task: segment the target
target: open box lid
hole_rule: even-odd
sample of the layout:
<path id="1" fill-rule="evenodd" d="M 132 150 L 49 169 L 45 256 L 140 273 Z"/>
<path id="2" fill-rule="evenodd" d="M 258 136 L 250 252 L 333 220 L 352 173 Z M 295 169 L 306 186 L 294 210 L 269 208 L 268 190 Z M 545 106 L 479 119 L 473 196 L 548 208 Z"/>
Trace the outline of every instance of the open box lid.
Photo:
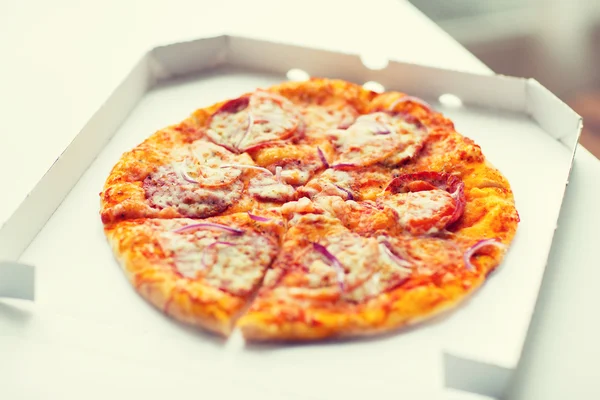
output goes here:
<path id="1" fill-rule="evenodd" d="M 515 184 L 526 167 L 525 174 L 542 167 L 550 170 L 545 177 L 544 205 L 536 204 L 524 183 L 519 188 L 514 186 L 518 209 L 521 204 L 542 209 L 535 217 L 541 231 L 533 240 L 535 251 L 524 249 L 525 235 L 533 233 L 520 228 L 514 247 L 530 267 L 527 280 L 519 283 L 527 287 L 514 288 L 518 294 L 511 305 L 498 314 L 498 326 L 487 327 L 494 334 L 485 336 L 486 326 L 477 328 L 478 332 L 468 335 L 468 323 L 492 308 L 495 293 L 511 284 L 511 273 L 498 274 L 503 285 L 496 285 L 495 291 L 483 289 L 476 302 L 444 322 L 445 330 L 441 341 L 445 356 L 446 371 L 465 371 L 471 368 L 497 382 L 496 387 L 474 388 L 473 375 L 448 373 L 446 377 L 448 386 L 498 395 L 518 361 L 546 261 L 581 126 L 581 118 L 536 81 L 511 77 L 478 75 L 402 63 L 392 62 L 380 69 L 368 69 L 359 56 L 234 36 L 221 36 L 157 47 L 148 53 L 92 118 L 16 211 L 0 228 L 0 260 L 17 261 L 38 233 L 141 98 L 158 83 L 228 65 L 283 77 L 291 69 L 301 69 L 313 76 L 334 77 L 356 82 L 374 81 L 388 89 L 394 89 L 417 95 L 431 101 L 449 94 L 460 100 L 461 106 L 444 108 L 440 103 L 440 110 L 456 123 L 458 131 L 470 136 L 484 128 L 487 132 L 481 143 L 484 152 L 495 164 L 498 154 L 516 151 L 520 160 L 528 153 L 533 164 L 517 166 L 500 162 L 495 165 Z M 517 135 L 521 147 L 515 150 L 503 148 L 503 136 Z M 513 330 L 514 334 L 504 338 L 502 324 L 510 321 L 517 325 Z M 505 263 L 518 264 L 512 249 Z M 18 285 L 32 293 L 32 287 L 22 283 Z M 481 118 L 473 119 L 471 110 L 475 110 Z M 544 149 L 537 147 L 542 134 Z M 518 317 L 508 319 L 510 312 L 518 313 Z M 504 121 L 512 120 L 508 132 Z M 13 296 L 19 288 L 11 287 Z M 549 153 L 544 158 L 540 151 Z M 437 328 L 428 326 L 424 331 Z"/>

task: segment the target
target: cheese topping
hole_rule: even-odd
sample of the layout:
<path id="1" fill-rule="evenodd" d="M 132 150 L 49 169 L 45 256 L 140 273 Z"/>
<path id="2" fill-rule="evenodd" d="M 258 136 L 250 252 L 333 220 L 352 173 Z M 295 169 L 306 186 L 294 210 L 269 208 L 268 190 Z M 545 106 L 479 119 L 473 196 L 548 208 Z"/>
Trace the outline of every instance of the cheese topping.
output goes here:
<path id="1" fill-rule="evenodd" d="M 179 161 L 174 163 L 174 168 L 184 179 L 187 183 L 196 183 L 201 186 L 208 187 L 220 187 L 230 185 L 241 176 L 243 170 L 230 168 L 220 168 L 224 165 L 235 164 L 253 164 L 252 159 L 246 154 L 234 154 L 230 152 L 222 147 L 210 142 L 200 140 L 193 143 L 188 147 L 185 147 L 174 150 L 171 154 L 172 158 Z"/>
<path id="2" fill-rule="evenodd" d="M 286 202 L 293 199 L 295 195 L 295 190 L 292 186 L 277 180 L 275 176 L 271 175 L 261 174 L 261 175 L 251 180 L 249 186 L 248 192 L 253 196 L 261 200 L 279 202 Z"/>
<path id="3" fill-rule="evenodd" d="M 172 254 L 172 258 L 177 271 L 186 278 L 205 281 L 210 285 L 221 289 L 236 295 L 245 295 L 251 292 L 260 281 L 265 270 L 270 264 L 276 253 L 276 248 L 268 239 L 252 232 L 246 231 L 244 235 L 236 235 L 200 229 L 186 234 L 170 232 L 161 233 L 161 243 L 164 249 Z"/>
<path id="4" fill-rule="evenodd" d="M 253 158 L 258 165 L 268 168 L 272 170 L 277 166 L 282 167 L 281 176 L 286 183 L 293 185 L 305 185 L 315 173 L 325 168 L 314 145 L 298 144 L 291 144 L 280 145 L 264 148 L 259 150 L 253 154 Z"/>
<path id="5" fill-rule="evenodd" d="M 293 134 L 300 122 L 298 114 L 293 104 L 288 100 L 280 96 L 262 91 L 255 91 L 245 103 L 239 100 L 240 106 L 236 107 L 231 107 L 226 104 L 225 108 L 218 111 L 212 117 L 206 134 L 211 140 L 228 148 L 242 152 L 272 141 L 285 139 Z"/>
<path id="6" fill-rule="evenodd" d="M 241 197 L 244 185 L 241 181 L 235 180 L 219 187 L 208 187 L 195 183 L 186 181 L 174 165 L 166 165 L 158 168 L 156 172 L 152 173 L 144 180 L 143 185 L 150 206 L 160 209 L 171 207 L 182 215 L 190 217 L 208 217 L 219 213 L 225 210 L 235 201 Z M 198 178 L 200 182 L 203 178 Z"/>
<path id="7" fill-rule="evenodd" d="M 340 166 L 369 166 L 387 159 L 389 163 L 399 163 L 414 156 L 421 147 L 425 139 L 426 132 L 422 126 L 408 123 L 399 115 L 392 115 L 380 112 L 362 115 L 346 130 L 333 130 L 328 133 L 335 140 L 335 144 L 340 154 L 335 163 Z"/>
<path id="8" fill-rule="evenodd" d="M 456 207 L 454 198 L 447 191 L 437 189 L 426 191 L 402 193 L 391 195 L 387 195 L 377 199 L 377 203 L 392 208 L 397 216 L 397 223 L 403 228 L 416 234 L 429 233 L 436 233 L 443 229 L 448 223 L 453 214 Z"/>
<path id="9" fill-rule="evenodd" d="M 349 201 L 354 198 L 354 193 L 352 186 L 354 179 L 349 172 L 335 169 L 328 169 L 315 179 L 309 182 L 306 186 L 302 188 L 301 193 L 308 195 L 310 198 L 314 198 L 318 196 L 337 196 Z"/>
<path id="10" fill-rule="evenodd" d="M 335 129 L 348 127 L 354 122 L 358 115 L 357 111 L 349 105 L 329 106 L 323 106 L 312 104 L 310 104 L 303 107 L 301 110 L 304 120 L 310 128 L 311 130 L 315 130 L 320 132 Z"/>
<path id="11" fill-rule="evenodd" d="M 337 296 L 343 300 L 353 302 L 363 302 L 388 290 L 399 285 L 411 274 L 411 270 L 396 264 L 380 250 L 380 245 L 375 238 L 364 238 L 352 233 L 347 233 L 340 235 L 330 236 L 322 239 L 320 243 L 339 261 L 344 270 L 341 283 L 338 274 L 332 263 L 311 247 L 304 249 L 301 254 L 299 262 L 307 268 L 302 277 L 303 284 L 299 287 L 289 287 L 289 294 L 293 296 L 319 298 L 330 296 L 332 292 L 337 292 Z"/>
<path id="12" fill-rule="evenodd" d="M 418 237 L 400 238 L 392 239 L 385 236 L 377 237 L 380 242 L 387 241 L 394 253 L 399 256 L 412 272 L 421 275 L 431 275 L 441 271 L 447 271 L 449 267 L 454 266 L 462 269 L 464 264 L 463 255 L 464 251 L 451 241 L 433 237 Z"/>

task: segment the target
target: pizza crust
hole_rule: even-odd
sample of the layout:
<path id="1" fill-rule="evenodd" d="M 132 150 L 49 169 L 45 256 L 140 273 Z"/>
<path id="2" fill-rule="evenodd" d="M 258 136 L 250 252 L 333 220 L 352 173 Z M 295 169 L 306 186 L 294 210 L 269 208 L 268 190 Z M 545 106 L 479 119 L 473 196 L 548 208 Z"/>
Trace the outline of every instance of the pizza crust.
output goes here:
<path id="1" fill-rule="evenodd" d="M 372 300 L 365 306 L 335 308 L 303 305 L 298 303 L 282 304 L 280 299 L 273 298 L 271 304 L 266 300 L 261 306 L 268 309 L 277 308 L 279 314 L 294 315 L 303 315 L 300 321 L 283 321 L 273 318 L 272 312 L 251 312 L 241 317 L 237 324 L 247 341 L 306 341 L 379 335 L 427 321 L 440 314 L 451 310 L 464 300 L 483 283 L 484 278 L 480 277 L 467 289 L 463 288 L 462 282 L 447 283 L 443 288 L 432 286 L 421 286 L 408 291 L 397 289 Z"/>
<path id="2" fill-rule="evenodd" d="M 249 287 L 238 294 L 210 285 L 205 277 L 190 277 L 178 271 L 174 258 L 179 250 L 170 250 L 161 238 L 161 234 L 171 232 L 175 228 L 197 223 L 188 219 L 169 220 L 149 220 L 141 219 L 121 222 L 106 226 L 105 233 L 116 257 L 130 282 L 139 294 L 159 310 L 181 322 L 198 327 L 226 336 L 230 333 L 237 318 L 247 305 L 259 285 L 272 257 L 266 260 L 262 256 L 262 262 L 256 261 L 256 268 L 260 269 L 260 276 L 251 279 L 248 283 Z M 263 242 L 255 251 L 265 253 L 265 243 L 275 248 L 282 226 L 276 219 L 276 214 L 262 214 L 274 219 L 269 222 L 258 222 L 251 220 L 247 213 L 205 220 L 206 223 L 221 224 L 245 230 L 249 241 L 260 234 Z"/>

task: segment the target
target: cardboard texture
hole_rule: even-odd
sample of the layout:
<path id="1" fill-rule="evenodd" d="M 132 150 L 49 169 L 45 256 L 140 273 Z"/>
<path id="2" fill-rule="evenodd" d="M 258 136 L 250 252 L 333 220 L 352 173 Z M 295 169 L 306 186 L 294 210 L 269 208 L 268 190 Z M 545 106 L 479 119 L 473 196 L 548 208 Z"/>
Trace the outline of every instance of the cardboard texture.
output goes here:
<path id="1" fill-rule="evenodd" d="M 304 385 L 295 385 L 294 393 L 309 398 L 392 393 L 400 378 L 408 393 L 424 393 L 442 386 L 488 395 L 500 396 L 518 361 L 549 252 L 580 129 L 582 119 L 536 81 L 509 77 L 476 75 L 394 62 L 377 71 L 365 67 L 358 56 L 238 37 L 223 36 L 157 47 L 147 54 L 65 152 L 7 224 L 0 229 L 0 257 L 37 265 L 37 303 L 30 311 L 35 314 L 44 310 L 72 319 L 71 326 L 111 327 L 115 340 L 134 343 L 140 335 L 160 344 L 157 353 L 139 351 L 140 360 L 165 357 L 190 364 L 189 354 L 202 354 L 203 368 L 230 372 L 241 382 L 247 380 L 284 391 L 291 375 L 327 388 L 319 394 Z M 512 184 L 521 221 L 517 236 L 502 266 L 472 298 L 447 316 L 398 334 L 363 341 L 269 348 L 247 348 L 237 334 L 224 344 L 204 334 L 193 332 L 165 318 L 137 296 L 118 267 L 105 240 L 98 214 L 99 193 L 108 174 L 123 152 L 129 150 L 158 129 L 184 119 L 195 109 L 285 80 L 287 71 L 296 67 L 312 75 L 345 79 L 359 83 L 375 81 L 388 90 L 400 90 L 423 98 L 454 121 L 458 131 L 478 142 L 489 161 L 501 170 Z M 37 338 L 46 325 L 57 323 L 49 317 L 34 328 L 13 333 Z M 443 95 L 451 94 L 458 102 L 445 103 Z M 442 385 L 442 366 L 446 374 Z M 6 323 L 0 313 L 0 325 Z"/>

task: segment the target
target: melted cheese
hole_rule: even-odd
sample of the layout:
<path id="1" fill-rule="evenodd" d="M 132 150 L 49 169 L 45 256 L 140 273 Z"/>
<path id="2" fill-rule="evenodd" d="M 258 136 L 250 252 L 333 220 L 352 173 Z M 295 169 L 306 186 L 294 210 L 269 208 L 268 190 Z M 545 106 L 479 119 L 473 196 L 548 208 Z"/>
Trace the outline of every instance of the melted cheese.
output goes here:
<path id="1" fill-rule="evenodd" d="M 404 228 L 409 228 L 416 222 L 430 220 L 430 227 L 426 233 L 434 233 L 444 228 L 447 221 L 440 215 L 455 205 L 452 197 L 448 192 L 438 189 L 428 191 L 402 193 L 384 197 L 378 200 L 378 202 L 392 208 L 396 213 L 398 217 L 398 224 Z"/>
<path id="2" fill-rule="evenodd" d="M 355 109 L 348 105 L 324 106 L 311 104 L 302 108 L 303 117 L 309 128 L 318 131 L 326 131 L 343 127 L 346 127 L 352 124 L 358 115 Z"/>
<path id="3" fill-rule="evenodd" d="M 319 177 L 309 182 L 306 186 L 302 188 L 302 192 L 313 198 L 320 196 L 337 196 L 346 199 L 350 198 L 349 192 L 353 194 L 352 186 L 354 179 L 350 173 L 344 171 L 332 169 L 328 169 L 322 173 Z"/>
<path id="4" fill-rule="evenodd" d="M 212 286 L 222 289 L 234 294 L 243 295 L 249 293 L 260 281 L 264 271 L 270 263 L 275 253 L 274 246 L 264 237 L 249 233 L 239 236 L 208 230 L 201 229 L 188 234 L 165 232 L 161 236 L 161 243 L 164 249 L 172 253 L 175 267 L 184 277 L 191 279 L 202 279 Z M 218 241 L 232 243 L 231 245 L 214 243 Z"/>
<path id="5" fill-rule="evenodd" d="M 385 254 L 381 251 L 379 242 L 373 238 L 364 238 L 352 233 L 325 237 L 320 242 L 339 261 L 343 268 L 343 272 L 340 277 L 338 268 L 321 254 L 310 247 L 303 250 L 299 262 L 307 267 L 301 279 L 304 283 L 301 287 L 293 286 L 288 288 L 288 295 L 298 297 L 329 298 L 333 295 L 346 301 L 360 303 L 377 296 L 402 283 L 412 272 L 411 270 L 396 264 Z"/>
<path id="6" fill-rule="evenodd" d="M 294 131 L 300 121 L 293 104 L 285 98 L 261 91 L 257 91 L 251 95 L 247 108 L 234 112 L 220 111 L 213 115 L 206 134 L 214 141 L 231 149 L 244 151 L 261 144 L 281 139 Z"/>
<path id="7" fill-rule="evenodd" d="M 185 181 L 174 169 L 172 165 L 161 166 L 155 173 L 147 177 L 143 184 L 149 204 L 153 207 L 160 209 L 171 207 L 183 215 L 191 217 L 204 217 L 214 215 L 226 209 L 242 196 L 243 184 L 240 180 L 234 180 L 230 184 L 219 187 L 204 187 L 199 184 Z"/>
<path id="8" fill-rule="evenodd" d="M 393 116 L 386 113 L 379 112 L 360 116 L 347 130 L 331 130 L 330 134 L 334 139 L 340 155 L 335 164 L 350 164 L 358 166 L 366 166 L 386 160 L 391 163 L 398 163 L 414 156 L 421 147 L 424 141 L 426 132 L 422 127 L 405 122 L 400 116 Z"/>
<path id="9" fill-rule="evenodd" d="M 285 202 L 292 199 L 295 195 L 295 189 L 290 185 L 277 181 L 275 177 L 264 174 L 250 180 L 248 192 L 253 196 L 263 200 L 281 202 Z"/>

